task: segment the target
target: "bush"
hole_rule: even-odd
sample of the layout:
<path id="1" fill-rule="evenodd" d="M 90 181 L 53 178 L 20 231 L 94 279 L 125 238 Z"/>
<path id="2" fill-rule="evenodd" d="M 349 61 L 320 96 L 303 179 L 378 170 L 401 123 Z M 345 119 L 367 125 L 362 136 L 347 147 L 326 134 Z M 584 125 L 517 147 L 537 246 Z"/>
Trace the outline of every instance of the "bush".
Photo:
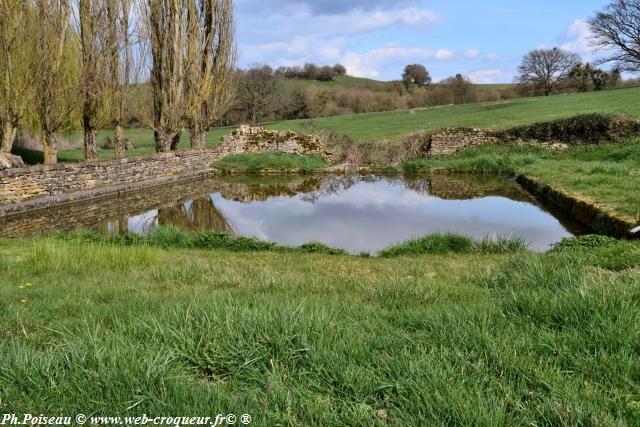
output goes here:
<path id="1" fill-rule="evenodd" d="M 509 140 L 535 140 L 547 142 L 558 141 L 576 145 L 585 144 L 597 144 L 601 142 L 613 142 L 619 139 L 640 133 L 640 122 L 622 116 L 596 113 L 575 116 L 570 118 L 538 123 L 513 128 L 496 133 L 499 138 Z"/>

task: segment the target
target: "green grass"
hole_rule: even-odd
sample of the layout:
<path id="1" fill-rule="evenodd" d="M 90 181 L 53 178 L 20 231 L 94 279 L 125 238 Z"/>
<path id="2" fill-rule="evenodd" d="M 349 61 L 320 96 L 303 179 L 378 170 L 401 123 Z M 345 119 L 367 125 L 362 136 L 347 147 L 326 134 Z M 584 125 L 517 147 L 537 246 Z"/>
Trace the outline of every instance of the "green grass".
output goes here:
<path id="1" fill-rule="evenodd" d="M 349 76 L 338 76 L 335 80 L 327 82 L 299 78 L 282 80 L 282 85 L 286 87 L 301 87 L 299 88 L 313 87 L 321 89 L 324 88 L 347 87 L 364 87 L 368 85 L 379 86 L 385 86 L 391 83 L 364 78 Z"/>
<path id="2" fill-rule="evenodd" d="M 256 173 L 265 170 L 291 170 L 310 171 L 324 168 L 325 164 L 324 160 L 316 156 L 305 156 L 274 152 L 268 152 L 264 153 L 251 153 L 231 155 L 223 158 L 215 163 L 215 167 L 222 170 L 226 170 L 243 171 L 251 173 Z"/>
<path id="3" fill-rule="evenodd" d="M 134 144 L 135 149 L 126 151 L 127 157 L 147 156 L 155 153 L 155 146 L 153 130 L 144 128 L 138 129 L 126 129 L 125 134 L 130 141 Z M 208 133 L 205 141 L 206 147 L 212 147 L 218 144 L 221 138 L 232 131 L 235 127 L 221 127 L 214 129 Z M 60 150 L 58 154 L 58 160 L 61 162 L 78 162 L 84 160 L 84 149 L 70 149 L 68 150 Z M 43 156 L 42 152 L 33 151 L 27 153 L 16 150 L 16 153 L 22 156 L 26 163 L 31 164 L 43 163 Z M 60 135 L 61 139 L 69 141 L 82 141 L 83 137 L 82 130 L 66 131 Z M 114 130 L 103 130 L 98 133 L 97 143 L 101 147 L 105 142 L 107 137 L 113 138 L 114 134 Z M 114 158 L 115 154 L 114 150 L 107 150 L 100 148 L 98 150 L 99 158 L 104 160 Z M 188 149 L 190 145 L 188 132 L 181 133 L 181 142 L 180 149 L 184 150 Z"/>
<path id="4" fill-rule="evenodd" d="M 440 107 L 410 111 L 399 111 L 348 115 L 312 119 L 318 129 L 324 129 L 347 135 L 359 141 L 382 142 L 386 139 L 394 139 L 410 133 L 427 129 L 433 130 L 446 127 L 474 127 L 490 129 L 498 129 L 567 117 L 588 113 L 618 113 L 636 117 L 640 116 L 640 88 L 632 88 L 586 93 L 559 95 L 546 97 L 524 98 L 506 101 L 470 104 Z M 295 131 L 304 131 L 305 119 L 272 124 L 268 126 L 275 129 L 291 129 Z"/>
<path id="5" fill-rule="evenodd" d="M 637 244 L 620 243 L 622 252 L 637 256 L 614 269 L 602 269 L 601 264 L 619 259 L 616 247 L 574 248 L 543 255 L 521 252 L 514 255 L 449 254 L 373 259 L 343 255 L 180 249 L 165 250 L 147 245 L 118 245 L 78 240 L 37 239 L 0 241 L 0 389 L 2 412 L 14 413 L 203 416 L 220 413 L 252 414 L 255 425 L 380 425 L 637 425 L 640 421 L 640 346 L 640 311 L 640 249 Z"/>
<path id="6" fill-rule="evenodd" d="M 492 239 L 488 238 L 477 241 L 465 236 L 446 234 L 436 234 L 409 241 L 395 245 L 381 251 L 379 255 L 382 257 L 390 257 L 408 255 L 442 254 L 455 253 L 481 253 L 485 254 L 500 253 L 512 253 L 524 250 L 526 246 L 525 242 L 521 240 L 505 238 Z"/>
<path id="7" fill-rule="evenodd" d="M 640 222 L 640 198 L 637 193 L 640 186 L 640 138 L 636 137 L 617 144 L 607 144 L 573 147 L 566 150 L 552 150 L 536 147 L 490 146 L 468 150 L 446 157 L 411 161 L 404 164 L 405 171 L 413 172 L 434 169 L 441 169 L 458 172 L 489 173 L 500 173 L 510 175 L 525 174 L 553 187 L 561 189 L 576 198 L 601 207 L 606 210 Z"/>

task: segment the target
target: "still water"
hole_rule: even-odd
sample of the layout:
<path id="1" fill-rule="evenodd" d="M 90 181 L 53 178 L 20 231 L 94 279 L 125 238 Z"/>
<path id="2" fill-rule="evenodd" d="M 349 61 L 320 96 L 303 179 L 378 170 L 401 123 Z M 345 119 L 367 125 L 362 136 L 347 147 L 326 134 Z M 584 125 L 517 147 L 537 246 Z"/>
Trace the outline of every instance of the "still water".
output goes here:
<path id="1" fill-rule="evenodd" d="M 428 177 L 334 176 L 222 177 L 181 183 L 164 187 L 0 219 L 0 235 L 12 237 L 89 228 L 105 233 L 148 233 L 160 226 L 173 225 L 193 233 L 210 229 L 296 246 L 315 240 L 356 254 L 363 251 L 374 253 L 392 244 L 433 233 L 452 232 L 479 238 L 490 236 L 509 236 L 523 238 L 532 250 L 543 251 L 563 238 L 588 231 L 577 223 L 544 206 L 511 180 L 499 177 L 437 175 Z"/>

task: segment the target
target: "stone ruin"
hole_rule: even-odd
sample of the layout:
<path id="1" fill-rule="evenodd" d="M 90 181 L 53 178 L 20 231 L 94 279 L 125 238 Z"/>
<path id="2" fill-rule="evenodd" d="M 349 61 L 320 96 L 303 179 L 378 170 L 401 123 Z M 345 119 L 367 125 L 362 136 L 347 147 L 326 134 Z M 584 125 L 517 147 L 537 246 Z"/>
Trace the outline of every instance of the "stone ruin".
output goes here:
<path id="1" fill-rule="evenodd" d="M 326 159 L 331 159 L 331 154 L 325 148 L 318 137 L 311 135 L 297 134 L 291 131 L 277 131 L 255 126 L 241 125 L 239 128 L 221 139 L 220 151 L 224 155 L 246 153 L 275 152 L 281 152 L 300 155 L 316 155 Z"/>
<path id="2" fill-rule="evenodd" d="M 23 161 L 19 156 L 8 153 L 0 153 L 0 170 L 25 167 Z"/>
<path id="3" fill-rule="evenodd" d="M 431 135 L 429 140 L 428 151 L 428 155 L 449 155 L 467 149 L 480 146 L 496 144 L 499 142 L 497 138 L 493 136 L 486 131 L 479 129 L 457 128 L 445 128 Z"/>

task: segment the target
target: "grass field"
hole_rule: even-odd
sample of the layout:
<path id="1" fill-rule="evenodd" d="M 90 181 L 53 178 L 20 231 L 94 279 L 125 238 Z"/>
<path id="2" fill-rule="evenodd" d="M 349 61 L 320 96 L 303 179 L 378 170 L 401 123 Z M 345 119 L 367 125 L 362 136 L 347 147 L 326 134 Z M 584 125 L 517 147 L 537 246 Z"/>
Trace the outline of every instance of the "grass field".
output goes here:
<path id="1" fill-rule="evenodd" d="M 596 92 L 519 99 L 507 101 L 449 106 L 415 110 L 360 114 L 319 118 L 311 120 L 296 120 L 265 124 L 268 128 L 301 132 L 308 132 L 310 122 L 315 130 L 326 130 L 349 136 L 357 141 L 380 143 L 398 138 L 413 132 L 458 126 L 497 129 L 594 112 L 607 113 L 619 113 L 634 117 L 640 116 L 640 88 L 631 88 Z M 153 132 L 149 129 L 128 129 L 127 135 L 137 148 L 128 152 L 128 156 L 148 155 L 154 152 Z M 206 138 L 206 146 L 213 146 L 219 142 L 220 138 L 231 131 L 234 127 L 213 129 Z M 80 161 L 83 157 L 82 149 L 62 150 L 59 154 L 60 161 Z M 62 138 L 71 141 L 82 141 L 82 131 L 72 131 L 62 134 Z M 22 153 L 31 164 L 42 160 L 40 153 Z M 113 131 L 101 131 L 98 136 L 99 144 L 102 144 L 107 136 L 112 136 Z M 99 150 L 101 158 L 113 158 L 113 150 Z M 182 149 L 188 148 L 188 135 L 185 131 L 182 135 Z"/>
<path id="2" fill-rule="evenodd" d="M 374 259 L 337 255 L 180 249 L 164 250 L 147 246 L 125 246 L 52 239 L 0 241 L 0 404 L 3 412 L 56 414 L 205 416 L 220 413 L 251 414 L 255 425 L 447 425 L 638 425 L 640 421 L 640 315 L 640 247 L 629 242 L 607 243 L 607 247 L 569 250 L 543 255 L 520 252 L 516 255 L 447 254 Z"/>
<path id="3" fill-rule="evenodd" d="M 587 113 L 618 113 L 636 117 L 640 116 L 640 88 L 633 88 L 605 91 L 518 99 L 507 101 L 470 104 L 440 107 L 411 111 L 400 111 L 337 116 L 313 119 L 315 127 L 348 135 L 357 140 L 363 141 L 378 142 L 403 136 L 412 132 L 428 129 L 433 130 L 446 127 L 473 127 L 489 129 L 497 129 L 550 120 Z M 304 131 L 305 120 L 276 123 L 268 127 L 279 129 L 291 129 L 295 131 Z"/>

